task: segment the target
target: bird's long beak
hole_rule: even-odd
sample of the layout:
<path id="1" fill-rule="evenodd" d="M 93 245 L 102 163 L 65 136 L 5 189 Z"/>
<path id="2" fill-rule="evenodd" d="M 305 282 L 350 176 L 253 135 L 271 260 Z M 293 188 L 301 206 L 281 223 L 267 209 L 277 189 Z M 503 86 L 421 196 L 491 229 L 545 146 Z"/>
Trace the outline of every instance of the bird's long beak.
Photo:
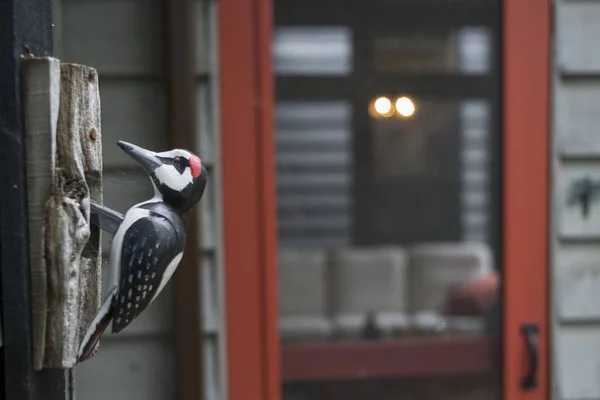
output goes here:
<path id="1" fill-rule="evenodd" d="M 154 152 L 147 150 L 143 148 L 127 142 L 119 141 L 118 144 L 123 150 L 141 165 L 148 174 L 150 174 L 157 168 L 162 164 Z"/>

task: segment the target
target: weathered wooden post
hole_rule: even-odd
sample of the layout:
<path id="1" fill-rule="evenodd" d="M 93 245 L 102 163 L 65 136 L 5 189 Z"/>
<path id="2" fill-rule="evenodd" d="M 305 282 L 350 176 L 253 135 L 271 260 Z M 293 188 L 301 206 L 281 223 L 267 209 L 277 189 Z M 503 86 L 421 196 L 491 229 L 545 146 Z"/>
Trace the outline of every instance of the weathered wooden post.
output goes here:
<path id="1" fill-rule="evenodd" d="M 32 307 L 34 338 L 34 368 L 47 367 L 70 368 L 76 364 L 79 346 L 87 328 L 100 304 L 101 247 L 100 230 L 90 224 L 90 200 L 102 203 L 102 153 L 100 119 L 100 102 L 97 73 L 93 68 L 74 64 L 62 64 L 57 59 L 47 57 L 23 59 L 23 90 L 27 159 Z"/>

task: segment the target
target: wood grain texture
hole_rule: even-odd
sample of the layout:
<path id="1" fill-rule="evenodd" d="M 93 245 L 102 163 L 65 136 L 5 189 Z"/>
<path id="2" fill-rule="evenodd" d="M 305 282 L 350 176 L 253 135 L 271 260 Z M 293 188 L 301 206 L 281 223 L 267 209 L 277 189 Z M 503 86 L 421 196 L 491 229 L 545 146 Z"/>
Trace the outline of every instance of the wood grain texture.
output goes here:
<path id="1" fill-rule="evenodd" d="M 100 305 L 101 259 L 100 254 L 101 232 L 96 228 L 90 226 L 90 198 L 102 204 L 102 156 L 100 114 L 100 102 L 97 73 L 93 68 L 74 64 L 63 64 L 61 68 L 60 103 L 57 128 L 56 181 L 46 211 L 47 220 L 45 238 L 46 259 L 48 264 L 48 309 L 44 366 L 68 368 L 75 364 L 80 343 L 84 334 Z"/>
<path id="2" fill-rule="evenodd" d="M 23 106 L 26 123 L 25 130 L 26 146 L 30 255 L 31 290 L 33 338 L 33 356 L 34 368 L 38 370 L 42 368 L 44 357 L 47 308 L 47 278 L 44 247 L 45 208 L 52 191 L 52 186 L 55 179 L 56 130 L 60 98 L 60 61 L 53 57 L 24 59 L 22 68 L 23 74 Z"/>

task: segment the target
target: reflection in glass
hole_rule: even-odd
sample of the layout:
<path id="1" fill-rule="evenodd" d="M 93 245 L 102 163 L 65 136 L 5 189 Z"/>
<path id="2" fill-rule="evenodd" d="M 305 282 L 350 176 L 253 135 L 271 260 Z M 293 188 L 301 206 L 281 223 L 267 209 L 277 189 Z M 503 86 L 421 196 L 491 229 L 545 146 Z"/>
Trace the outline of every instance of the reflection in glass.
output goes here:
<path id="1" fill-rule="evenodd" d="M 429 29 L 413 30 L 405 32 L 397 31 L 392 34 L 382 34 L 375 37 L 373 44 L 373 62 L 374 70 L 378 73 L 459 73 L 467 75 L 482 75 L 488 73 L 490 69 L 491 46 L 489 30 L 483 27 L 461 27 L 454 30 L 442 32 Z"/>
<path id="2" fill-rule="evenodd" d="M 500 177 L 494 176 L 495 138 L 493 99 L 479 94 L 469 98 L 463 92 L 439 97 L 430 81 L 427 90 L 419 91 L 413 80 L 425 82 L 433 75 L 435 85 L 449 82 L 449 86 L 492 79 L 492 30 L 483 26 L 459 26 L 445 30 L 431 26 L 411 30 L 400 26 L 394 31 L 373 26 L 367 31 L 358 23 L 352 27 L 277 27 L 274 40 L 275 71 L 285 90 L 279 90 L 276 111 L 280 334 L 284 347 L 283 365 L 295 364 L 283 373 L 285 383 L 303 381 L 293 388 L 294 395 L 309 400 L 414 398 L 419 400 L 494 399 L 499 391 L 490 351 L 499 332 L 497 321 L 499 280 L 495 263 L 494 220 L 499 211 L 490 188 Z M 337 88 L 347 86 L 345 94 L 327 93 L 328 99 L 310 97 L 309 81 L 326 86 L 328 77 L 335 77 Z M 352 46 L 362 49 L 367 42 L 364 59 L 353 59 Z M 284 393 L 292 398 L 292 386 L 286 383 Z M 302 85 L 301 96 L 294 92 L 294 84 Z M 362 395 L 353 389 L 369 387 Z M 451 369 L 452 379 L 442 377 Z M 366 235 L 368 244 L 359 246 Z"/>
<path id="3" fill-rule="evenodd" d="M 350 105 L 345 101 L 299 102 L 278 102 L 276 113 L 277 170 L 279 244 L 283 247 L 337 246 L 350 244 L 350 229 L 352 224 L 350 191 L 352 183 L 352 164 L 350 120 Z"/>
<path id="4" fill-rule="evenodd" d="M 352 55 L 351 34 L 350 29 L 343 27 L 280 27 L 275 29 L 273 44 L 274 70 L 277 75 L 346 75 L 350 73 L 352 68 L 351 59 Z"/>

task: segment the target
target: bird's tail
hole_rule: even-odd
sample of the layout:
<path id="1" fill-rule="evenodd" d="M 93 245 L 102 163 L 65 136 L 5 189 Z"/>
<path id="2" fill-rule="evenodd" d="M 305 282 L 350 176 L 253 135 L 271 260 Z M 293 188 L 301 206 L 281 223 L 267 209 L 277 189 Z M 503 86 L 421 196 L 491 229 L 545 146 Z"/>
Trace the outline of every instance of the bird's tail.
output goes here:
<path id="1" fill-rule="evenodd" d="M 80 346 L 78 361 L 80 362 L 84 361 L 93 356 L 97 349 L 97 343 L 99 342 L 100 338 L 112 320 L 115 307 L 118 288 L 116 285 L 107 295 L 98 313 L 90 325 Z"/>

